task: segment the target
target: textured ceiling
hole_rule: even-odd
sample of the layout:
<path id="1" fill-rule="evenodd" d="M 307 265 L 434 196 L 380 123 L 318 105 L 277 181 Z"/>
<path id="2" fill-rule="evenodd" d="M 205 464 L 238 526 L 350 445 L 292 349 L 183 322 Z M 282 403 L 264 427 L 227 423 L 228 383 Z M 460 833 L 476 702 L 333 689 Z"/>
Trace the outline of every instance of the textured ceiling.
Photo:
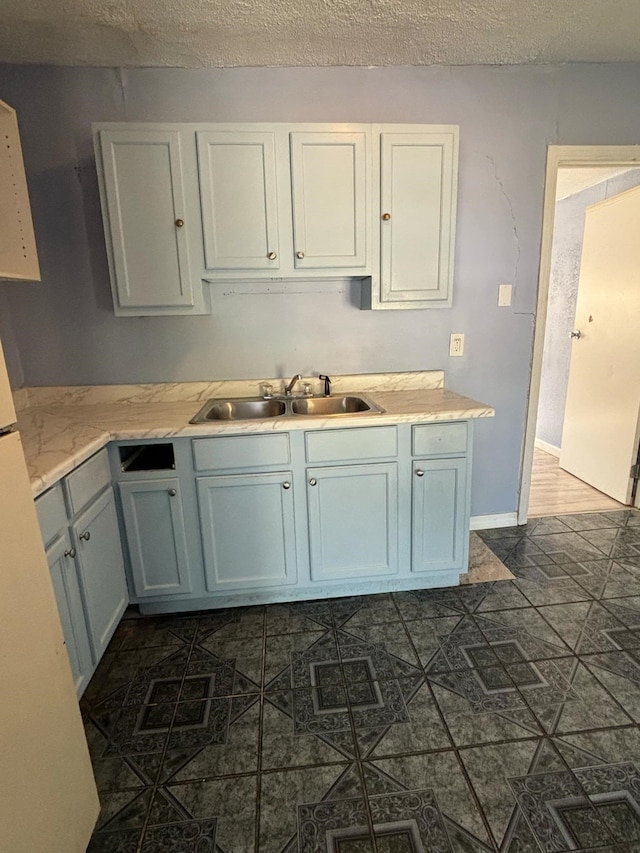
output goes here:
<path id="1" fill-rule="evenodd" d="M 640 2 L 634 0 L 402 0 L 0 0 L 0 60 L 6 62 L 77 65 L 210 67 L 214 66 L 445 65 L 640 61 Z"/>

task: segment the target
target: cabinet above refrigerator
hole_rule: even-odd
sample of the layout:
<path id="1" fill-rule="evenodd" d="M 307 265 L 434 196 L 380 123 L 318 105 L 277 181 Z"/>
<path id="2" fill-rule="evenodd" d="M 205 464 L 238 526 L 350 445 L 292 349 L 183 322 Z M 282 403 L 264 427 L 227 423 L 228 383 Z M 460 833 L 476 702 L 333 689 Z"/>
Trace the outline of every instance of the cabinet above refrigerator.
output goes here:
<path id="1" fill-rule="evenodd" d="M 41 280 L 21 147 L 15 110 L 0 100 L 0 200 L 0 278 L 37 281 Z"/>

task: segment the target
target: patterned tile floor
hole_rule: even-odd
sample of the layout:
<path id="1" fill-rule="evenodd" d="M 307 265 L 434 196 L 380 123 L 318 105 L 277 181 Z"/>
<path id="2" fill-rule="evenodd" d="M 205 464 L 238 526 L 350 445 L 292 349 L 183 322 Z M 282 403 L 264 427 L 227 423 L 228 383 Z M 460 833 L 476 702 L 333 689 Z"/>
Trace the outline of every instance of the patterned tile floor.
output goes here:
<path id="1" fill-rule="evenodd" d="M 93 853 L 428 853 L 559 853 L 566 851 L 639 853 L 640 837 L 640 512 L 623 511 L 536 519 L 521 527 L 481 532 L 483 539 L 514 573 L 516 579 L 461 587 L 123 621 L 81 702 L 102 804 L 102 812 L 89 849 Z"/>

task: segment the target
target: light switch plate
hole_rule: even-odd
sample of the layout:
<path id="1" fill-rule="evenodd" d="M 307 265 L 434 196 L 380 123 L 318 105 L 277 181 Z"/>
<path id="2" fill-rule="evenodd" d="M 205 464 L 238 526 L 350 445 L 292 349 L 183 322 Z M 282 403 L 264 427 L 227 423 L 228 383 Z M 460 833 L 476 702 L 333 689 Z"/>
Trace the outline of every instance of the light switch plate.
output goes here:
<path id="1" fill-rule="evenodd" d="M 512 284 L 499 284 L 498 305 L 500 307 L 507 307 L 511 305 L 512 301 Z"/>
<path id="2" fill-rule="evenodd" d="M 458 357 L 464 355 L 464 333 L 451 333 L 450 340 L 450 346 L 449 355 L 452 357 Z"/>

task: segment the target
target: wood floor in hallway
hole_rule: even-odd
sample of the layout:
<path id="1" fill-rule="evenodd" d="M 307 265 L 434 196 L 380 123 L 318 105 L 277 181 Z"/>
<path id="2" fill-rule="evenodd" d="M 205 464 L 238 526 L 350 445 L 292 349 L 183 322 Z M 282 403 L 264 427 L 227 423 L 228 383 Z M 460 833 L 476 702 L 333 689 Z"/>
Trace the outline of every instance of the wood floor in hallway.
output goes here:
<path id="1" fill-rule="evenodd" d="M 623 505 L 568 473 L 559 468 L 559 460 L 551 454 L 535 448 L 529 510 L 529 517 L 547 516 L 576 513 L 610 511 L 624 509 Z"/>

